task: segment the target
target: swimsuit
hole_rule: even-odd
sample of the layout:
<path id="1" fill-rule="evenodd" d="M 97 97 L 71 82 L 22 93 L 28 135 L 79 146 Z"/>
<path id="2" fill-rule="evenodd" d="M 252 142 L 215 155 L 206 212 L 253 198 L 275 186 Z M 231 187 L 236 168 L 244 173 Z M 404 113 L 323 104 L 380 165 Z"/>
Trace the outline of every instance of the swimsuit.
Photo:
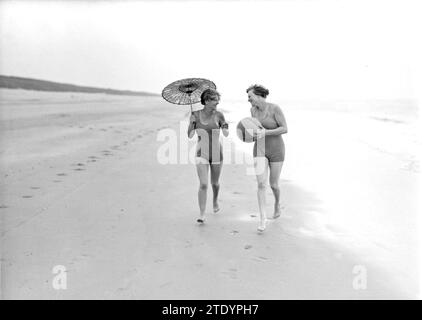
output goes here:
<path id="1" fill-rule="evenodd" d="M 219 139 L 220 135 L 220 128 L 228 128 L 228 124 L 226 123 L 223 115 L 221 112 L 215 111 L 207 123 L 201 122 L 200 111 L 196 111 L 192 114 L 194 114 L 196 118 L 196 124 L 195 128 L 198 135 L 198 141 L 196 151 L 196 157 L 201 159 L 197 162 L 202 163 L 221 163 L 223 160 L 223 153 L 222 146 Z"/>
<path id="2" fill-rule="evenodd" d="M 257 141 L 255 141 L 253 152 L 253 157 L 266 157 L 268 160 L 268 162 L 280 162 L 284 161 L 285 153 L 285 147 L 283 139 L 281 134 L 276 135 L 269 135 L 265 136 L 265 146 L 258 146 Z M 271 107 L 267 106 L 266 114 L 262 116 L 257 114 L 256 109 L 254 106 L 251 110 L 252 117 L 257 118 L 265 129 L 275 129 L 282 125 L 278 123 L 276 119 L 273 111 L 269 109 Z"/>

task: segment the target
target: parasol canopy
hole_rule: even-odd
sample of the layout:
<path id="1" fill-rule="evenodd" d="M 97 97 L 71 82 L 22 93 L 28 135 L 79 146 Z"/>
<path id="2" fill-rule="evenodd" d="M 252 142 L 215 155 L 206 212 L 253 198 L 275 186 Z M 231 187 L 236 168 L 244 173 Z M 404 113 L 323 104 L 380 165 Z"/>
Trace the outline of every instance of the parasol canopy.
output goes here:
<path id="1" fill-rule="evenodd" d="M 200 102 L 201 94 L 207 89 L 216 89 L 216 85 L 211 81 L 206 79 L 200 78 L 187 78 L 185 79 L 178 80 L 168 85 L 163 89 L 162 93 L 162 97 L 167 101 L 174 104 L 183 105 L 191 105 L 191 111 L 192 109 L 192 104 Z"/>

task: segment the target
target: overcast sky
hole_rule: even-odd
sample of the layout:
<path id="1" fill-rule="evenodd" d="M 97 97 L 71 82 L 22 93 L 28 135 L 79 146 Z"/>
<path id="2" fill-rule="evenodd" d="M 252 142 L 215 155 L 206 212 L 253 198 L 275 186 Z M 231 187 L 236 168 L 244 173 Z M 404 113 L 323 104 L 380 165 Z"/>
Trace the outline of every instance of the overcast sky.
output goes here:
<path id="1" fill-rule="evenodd" d="M 122 1 L 67 1 L 0 1 L 0 74 L 12 75 L 92 86 L 155 92 L 159 93 L 170 82 L 187 77 L 203 77 L 213 80 L 224 97 L 244 99 L 246 87 L 253 83 L 261 83 L 267 86 L 275 99 L 319 98 L 323 99 L 376 98 L 413 98 L 415 94 L 419 33 L 416 23 L 420 25 L 417 1 L 362 1 L 288 0 L 282 1 Z"/>

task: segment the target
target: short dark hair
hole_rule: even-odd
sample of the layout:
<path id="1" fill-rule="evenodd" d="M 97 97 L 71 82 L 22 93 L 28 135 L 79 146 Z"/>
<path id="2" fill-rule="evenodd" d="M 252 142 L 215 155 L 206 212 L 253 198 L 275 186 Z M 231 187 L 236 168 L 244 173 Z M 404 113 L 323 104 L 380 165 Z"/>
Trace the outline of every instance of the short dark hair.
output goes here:
<path id="1" fill-rule="evenodd" d="M 261 85 L 255 84 L 250 86 L 249 86 L 247 90 L 246 89 L 247 94 L 252 89 L 254 94 L 262 97 L 265 98 L 269 95 L 269 90 L 263 86 Z"/>
<path id="2" fill-rule="evenodd" d="M 213 89 L 206 89 L 201 95 L 201 104 L 204 105 L 206 101 L 212 100 L 212 98 L 217 97 L 220 99 L 220 95 L 219 92 Z"/>

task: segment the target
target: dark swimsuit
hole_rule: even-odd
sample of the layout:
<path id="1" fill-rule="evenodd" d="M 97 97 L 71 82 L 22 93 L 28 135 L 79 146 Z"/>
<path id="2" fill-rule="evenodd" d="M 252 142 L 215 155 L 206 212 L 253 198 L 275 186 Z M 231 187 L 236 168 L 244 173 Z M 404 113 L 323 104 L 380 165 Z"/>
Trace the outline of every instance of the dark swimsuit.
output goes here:
<path id="1" fill-rule="evenodd" d="M 198 140 L 197 147 L 196 156 L 202 158 L 206 160 L 210 163 L 219 163 L 223 161 L 223 151 L 222 146 L 219 139 L 220 135 L 220 128 L 228 128 L 228 125 L 225 121 L 223 114 L 219 111 L 215 111 L 210 120 L 209 119 L 207 124 L 202 123 L 200 119 L 200 111 L 193 112 L 196 119 L 196 124 L 195 128 L 198 135 Z"/>
<path id="2" fill-rule="evenodd" d="M 257 146 L 257 141 L 255 141 L 253 152 L 253 157 L 266 157 L 268 160 L 268 162 L 279 162 L 284 161 L 285 155 L 285 147 L 283 139 L 281 134 L 277 135 L 269 135 L 265 136 L 265 150 Z M 252 117 L 257 118 L 265 129 L 275 129 L 282 125 L 278 123 L 275 117 L 274 112 L 267 107 L 267 112 L 262 118 L 256 111 L 254 107 L 251 110 Z"/>

